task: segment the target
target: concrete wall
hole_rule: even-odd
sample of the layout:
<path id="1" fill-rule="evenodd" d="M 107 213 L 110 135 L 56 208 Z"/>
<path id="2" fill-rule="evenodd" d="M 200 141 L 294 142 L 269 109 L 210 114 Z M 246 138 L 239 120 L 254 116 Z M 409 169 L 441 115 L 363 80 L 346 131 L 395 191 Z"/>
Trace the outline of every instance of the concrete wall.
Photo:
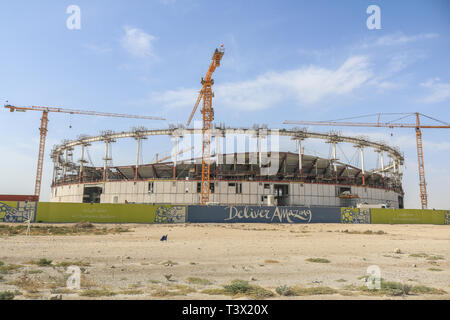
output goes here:
<path id="1" fill-rule="evenodd" d="M 291 182 L 229 181 L 215 181 L 214 186 L 214 193 L 210 193 L 210 202 L 217 204 L 230 205 L 266 205 L 267 201 L 263 197 L 274 194 L 274 184 L 284 184 L 289 186 L 289 196 L 286 205 L 297 206 L 349 206 L 337 196 L 337 185 L 331 184 L 315 184 Z M 154 180 L 156 181 L 127 181 L 109 182 L 87 186 L 100 186 L 104 189 L 101 198 L 101 203 L 146 203 L 185 204 L 192 205 L 201 203 L 201 194 L 197 192 L 197 181 Z M 392 207 L 398 208 L 398 193 L 388 190 L 365 187 L 351 186 L 351 193 L 359 196 L 358 202 L 365 202 L 370 204 L 387 203 Z M 50 202 L 65 202 L 82 203 L 84 184 L 61 186 L 52 189 Z M 236 193 L 236 188 L 229 185 L 231 183 L 242 183 L 242 193 Z M 149 184 L 153 184 L 153 193 L 149 188 Z"/>

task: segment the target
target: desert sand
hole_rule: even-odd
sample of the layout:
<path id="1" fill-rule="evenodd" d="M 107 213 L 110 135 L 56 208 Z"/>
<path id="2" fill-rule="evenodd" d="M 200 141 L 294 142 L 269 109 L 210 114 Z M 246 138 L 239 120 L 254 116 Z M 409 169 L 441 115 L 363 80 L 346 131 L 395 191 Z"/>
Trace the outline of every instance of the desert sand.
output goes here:
<path id="1" fill-rule="evenodd" d="M 204 289 L 221 288 L 235 279 L 240 279 L 272 291 L 275 295 L 267 299 L 450 299 L 450 230 L 448 226 L 426 225 L 353 225 L 331 224 L 290 225 L 286 224 L 219 224 L 131 225 L 121 226 L 130 228 L 130 232 L 102 235 L 42 236 L 6 236 L 1 237 L 0 258 L 4 265 L 20 265 L 20 267 L 2 275 L 0 290 L 22 292 L 14 299 L 172 299 L 233 299 L 228 295 L 203 293 Z M 383 279 L 411 285 L 422 285 L 446 291 L 441 294 L 414 294 L 399 296 L 370 295 L 357 291 L 345 290 L 349 285 L 364 286 L 368 266 L 378 265 Z M 82 285 L 91 289 L 101 289 L 115 294 L 110 296 L 89 297 L 80 295 L 86 288 L 78 290 L 64 290 L 65 268 L 55 266 L 60 262 L 82 262 L 86 264 L 82 269 Z M 296 296 L 281 296 L 276 293 L 276 288 L 284 285 L 288 286 L 317 287 L 330 287 L 339 291 L 335 294 Z M 42 286 L 30 293 L 13 282 L 25 275 Z M 43 258 L 53 261 L 51 265 L 42 267 L 26 263 Z M 328 259 L 328 263 L 309 262 L 310 257 Z M 191 283 L 188 278 L 202 278 L 205 283 Z M 367 234 L 366 230 L 383 231 L 378 234 Z M 168 241 L 161 242 L 160 237 L 168 234 Z M 111 228 L 111 224 L 95 226 Z M 242 294 L 239 299 L 251 299 Z"/>

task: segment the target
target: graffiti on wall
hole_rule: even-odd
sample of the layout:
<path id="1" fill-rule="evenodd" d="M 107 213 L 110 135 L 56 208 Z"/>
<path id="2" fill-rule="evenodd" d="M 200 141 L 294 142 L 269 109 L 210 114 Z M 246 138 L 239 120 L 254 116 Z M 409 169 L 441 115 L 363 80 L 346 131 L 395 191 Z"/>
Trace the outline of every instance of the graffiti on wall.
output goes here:
<path id="1" fill-rule="evenodd" d="M 186 208 L 183 206 L 175 206 L 169 207 L 161 206 L 156 209 L 155 222 L 156 223 L 162 223 L 160 224 L 169 223 L 185 223 L 186 221 L 185 217 L 186 215 Z"/>
<path id="2" fill-rule="evenodd" d="M 291 224 L 326 223 L 340 223 L 341 215 L 340 208 L 334 207 L 311 207 L 289 206 L 243 206 L 239 205 L 233 206 L 188 206 L 187 221 L 194 223 L 287 223 Z"/>
<path id="3" fill-rule="evenodd" d="M 29 220 L 33 221 L 36 207 L 36 202 L 15 202 L 17 203 L 10 202 L 6 203 L 4 202 L 0 202 L 0 222 L 19 223 L 25 222 Z"/>
<path id="4" fill-rule="evenodd" d="M 227 218 L 224 219 L 224 221 L 238 221 L 243 219 L 248 221 L 248 219 L 253 220 L 262 219 L 268 222 L 291 223 L 300 222 L 307 223 L 311 222 L 312 214 L 311 210 L 307 209 L 300 208 L 280 207 L 264 207 L 230 206 L 224 208 L 227 213 Z"/>
<path id="5" fill-rule="evenodd" d="M 341 208 L 341 222 L 345 224 L 370 224 L 371 222 L 371 218 L 370 209 L 366 208 L 361 209 L 357 208 Z"/>

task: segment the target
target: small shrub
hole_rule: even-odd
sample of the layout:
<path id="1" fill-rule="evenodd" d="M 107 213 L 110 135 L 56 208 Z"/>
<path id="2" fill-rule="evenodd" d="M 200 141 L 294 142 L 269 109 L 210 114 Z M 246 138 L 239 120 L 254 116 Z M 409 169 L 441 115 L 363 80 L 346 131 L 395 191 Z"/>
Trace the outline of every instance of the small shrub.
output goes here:
<path id="1" fill-rule="evenodd" d="M 90 263 L 81 261 L 63 261 L 65 262 L 60 262 L 55 265 L 58 267 L 64 267 L 66 268 L 70 266 L 87 267 L 91 266 L 90 265 Z"/>
<path id="2" fill-rule="evenodd" d="M 332 288 L 324 286 L 316 287 L 304 288 L 299 286 L 295 286 L 290 289 L 290 291 L 291 295 L 296 296 L 301 296 L 318 295 L 322 295 L 333 294 L 338 293 L 338 291 Z"/>
<path id="3" fill-rule="evenodd" d="M 22 268 L 22 266 L 21 265 L 17 265 L 11 264 L 9 265 L 1 265 L 0 268 L 0 274 L 8 274 L 12 273 L 12 271 Z"/>
<path id="4" fill-rule="evenodd" d="M 263 262 L 267 263 L 279 263 L 279 261 L 270 259 L 268 259 Z"/>
<path id="5" fill-rule="evenodd" d="M 15 296 L 16 295 L 12 292 L 8 291 L 2 291 L 4 292 L 0 292 L 0 300 L 13 300 Z"/>
<path id="6" fill-rule="evenodd" d="M 440 271 L 444 271 L 441 269 L 432 267 L 432 268 L 427 269 L 430 271 L 435 271 L 439 272 Z"/>
<path id="7" fill-rule="evenodd" d="M 448 293 L 444 290 L 432 288 L 424 285 L 418 285 L 412 287 L 410 292 L 413 294 L 433 294 L 440 295 Z"/>
<path id="8" fill-rule="evenodd" d="M 222 288 L 209 288 L 201 291 L 201 293 L 207 294 L 210 295 L 226 295 L 226 293 L 224 289 Z"/>
<path id="9" fill-rule="evenodd" d="M 422 253 L 414 253 L 416 254 L 411 254 L 408 256 L 413 257 L 418 257 L 425 258 L 429 256 L 428 254 Z"/>
<path id="10" fill-rule="evenodd" d="M 99 297 L 112 296 L 116 295 L 116 293 L 112 291 L 110 291 L 106 289 L 92 289 L 88 290 L 85 290 L 78 294 L 81 296 L 92 297 Z"/>
<path id="11" fill-rule="evenodd" d="M 321 258 L 310 258 L 306 259 L 306 261 L 316 263 L 330 263 L 331 261 L 327 259 Z"/>
<path id="12" fill-rule="evenodd" d="M 271 297 L 275 294 L 271 291 L 256 285 L 250 285 L 247 281 L 239 280 L 234 280 L 228 285 L 224 285 L 224 293 L 233 296 L 239 295 L 243 295 L 259 299 L 268 298 L 266 297 Z"/>
<path id="13" fill-rule="evenodd" d="M 85 221 L 81 222 L 80 222 L 74 225 L 74 228 L 77 229 L 91 229 L 96 227 L 91 223 L 89 222 L 83 222 Z"/>
<path id="14" fill-rule="evenodd" d="M 277 291 L 275 292 L 281 296 L 291 296 L 292 294 L 291 288 L 289 286 L 283 285 L 282 286 L 278 286 L 275 291 Z"/>
<path id="15" fill-rule="evenodd" d="M 210 285 L 213 283 L 210 280 L 206 279 L 193 277 L 189 277 L 188 279 L 187 277 L 187 282 L 192 284 L 203 285 Z"/>
<path id="16" fill-rule="evenodd" d="M 445 259 L 441 256 L 430 256 L 425 260 L 434 261 L 439 260 L 443 260 Z"/>
<path id="17" fill-rule="evenodd" d="M 42 259 L 27 262 L 24 264 L 32 264 L 37 265 L 41 267 L 46 267 L 51 266 L 52 262 L 51 260 L 48 260 L 44 258 L 40 258 Z"/>

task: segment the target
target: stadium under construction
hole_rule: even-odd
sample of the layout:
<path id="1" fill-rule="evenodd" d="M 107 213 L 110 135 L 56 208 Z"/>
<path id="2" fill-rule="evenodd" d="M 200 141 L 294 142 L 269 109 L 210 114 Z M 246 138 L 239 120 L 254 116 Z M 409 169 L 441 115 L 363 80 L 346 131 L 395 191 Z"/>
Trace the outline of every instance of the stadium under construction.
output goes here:
<path id="1" fill-rule="evenodd" d="M 298 128 L 290 129 L 270 129 L 258 126 L 251 128 L 229 128 L 215 126 L 211 131 L 213 151 L 210 157 L 209 204 L 228 205 L 256 205 L 342 207 L 356 206 L 364 204 L 403 208 L 402 167 L 404 160 L 402 153 L 396 148 L 380 142 L 373 142 L 366 138 L 346 136 L 336 133 L 317 133 Z M 51 154 L 54 165 L 52 187 L 50 201 L 55 202 L 94 203 L 132 203 L 183 204 L 190 205 L 201 204 L 202 168 L 202 157 L 196 156 L 194 147 L 183 150 L 193 136 L 202 134 L 202 129 L 188 128 L 172 126 L 166 129 L 154 129 L 136 128 L 128 132 L 105 132 L 98 136 L 82 136 L 72 141 L 66 141 L 54 147 Z M 171 156 L 149 163 L 140 163 L 142 141 L 157 136 L 167 136 L 174 141 Z M 136 144 L 136 162 L 122 166 L 112 166 L 111 144 L 120 139 L 125 139 Z M 310 139 L 329 144 L 330 157 L 305 154 L 301 144 Z M 105 143 L 103 166 L 95 166 L 87 160 L 86 154 L 89 147 L 96 143 Z M 359 167 L 338 158 L 338 146 L 342 144 L 350 145 L 359 155 Z M 292 140 L 297 144 L 296 152 L 283 151 L 281 146 L 274 149 L 270 141 L 281 137 Z M 365 158 L 369 150 L 379 155 L 380 167 L 368 168 Z M 245 147 L 240 149 L 234 147 L 228 150 L 224 141 L 232 136 L 238 136 Z M 74 159 L 75 148 L 80 158 Z M 188 158 L 180 155 L 190 151 Z"/>

